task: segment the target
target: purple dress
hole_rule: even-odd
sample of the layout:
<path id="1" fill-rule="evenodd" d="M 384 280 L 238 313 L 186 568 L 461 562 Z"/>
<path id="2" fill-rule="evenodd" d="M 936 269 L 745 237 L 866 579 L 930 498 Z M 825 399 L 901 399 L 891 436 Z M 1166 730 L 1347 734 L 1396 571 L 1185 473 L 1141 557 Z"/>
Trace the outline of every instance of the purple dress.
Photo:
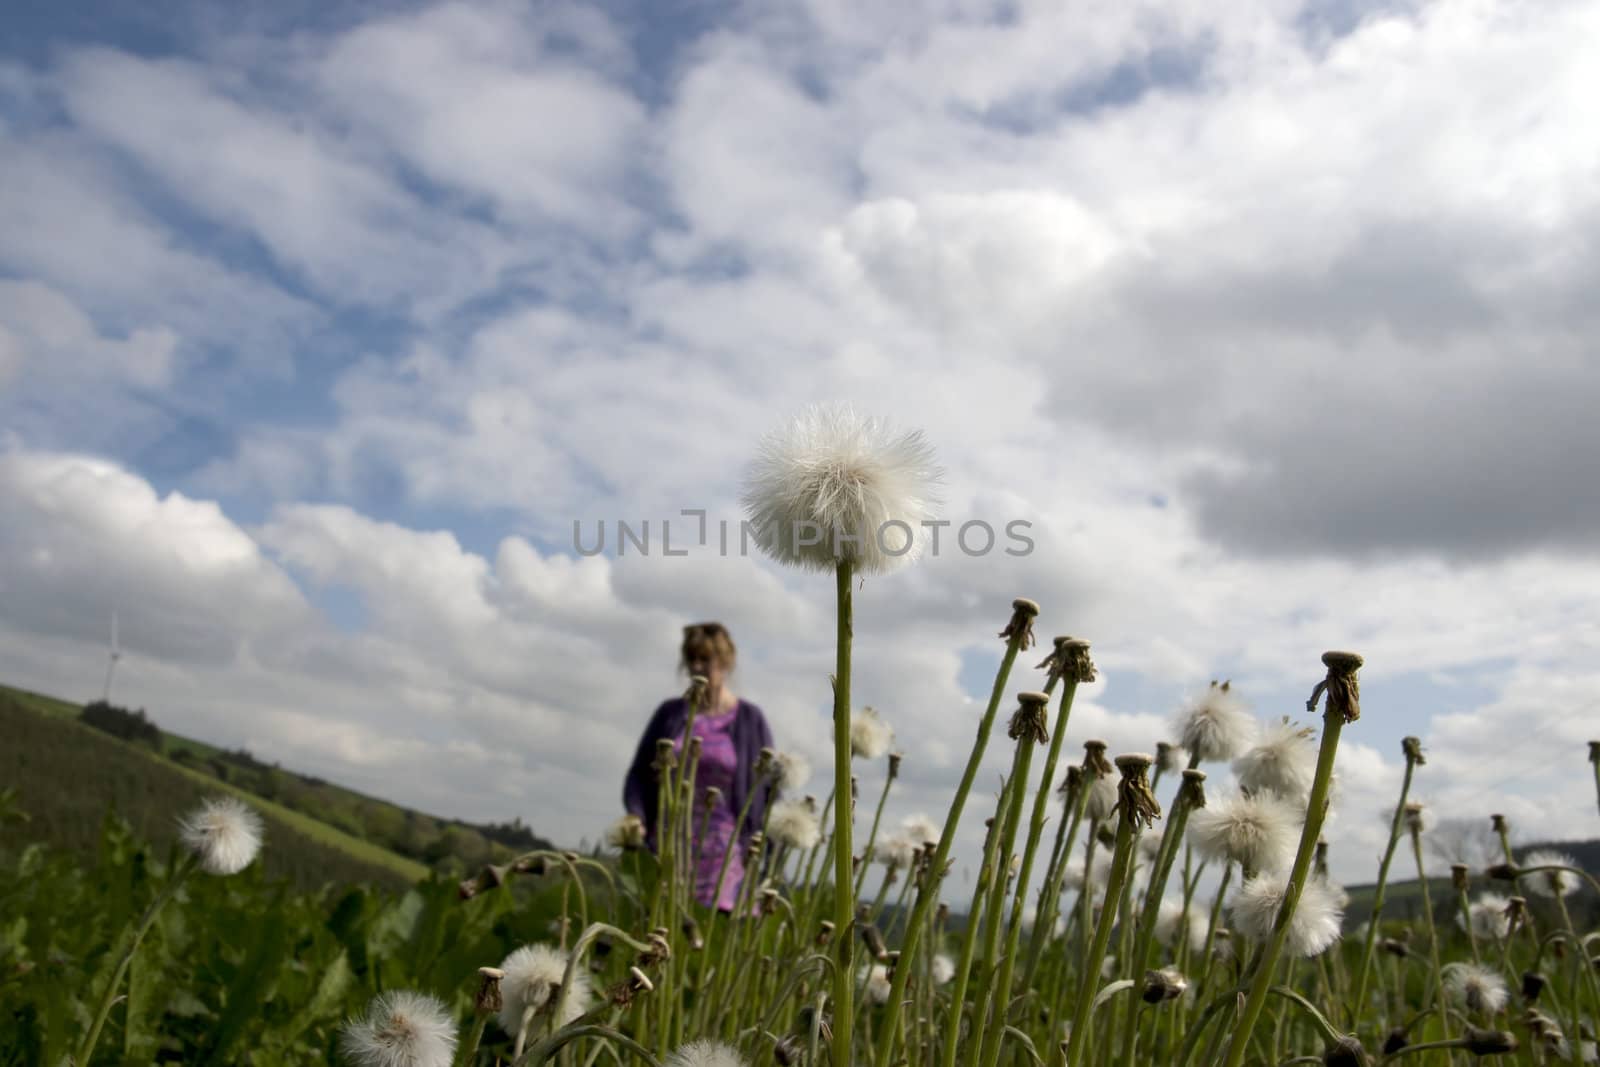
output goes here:
<path id="1" fill-rule="evenodd" d="M 744 851 L 738 847 L 736 829 L 738 813 L 732 806 L 735 779 L 739 768 L 739 758 L 732 731 L 739 709 L 737 704 L 725 712 L 696 715 L 692 730 L 701 741 L 701 752 L 695 776 L 692 828 L 697 837 L 693 851 L 696 900 L 702 905 L 731 911 L 735 905 L 744 874 Z M 702 822 L 706 821 L 705 792 L 714 786 L 721 791 L 716 806 L 710 810 L 703 837 L 699 836 Z M 717 881 L 731 844 L 732 851 L 720 896 L 713 902 Z M 684 737 L 681 729 L 674 741 L 675 750 L 681 755 Z"/>

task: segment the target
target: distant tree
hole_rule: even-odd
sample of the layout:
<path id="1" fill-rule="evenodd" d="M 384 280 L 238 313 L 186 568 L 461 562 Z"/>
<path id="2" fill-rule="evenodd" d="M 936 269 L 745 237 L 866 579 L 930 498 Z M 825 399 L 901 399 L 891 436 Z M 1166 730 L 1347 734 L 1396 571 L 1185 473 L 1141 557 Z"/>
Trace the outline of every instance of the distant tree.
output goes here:
<path id="1" fill-rule="evenodd" d="M 159 750 L 162 742 L 162 732 L 147 716 L 143 708 L 135 712 L 101 700 L 85 705 L 80 715 L 80 721 L 94 728 L 128 741 L 147 745 Z"/>

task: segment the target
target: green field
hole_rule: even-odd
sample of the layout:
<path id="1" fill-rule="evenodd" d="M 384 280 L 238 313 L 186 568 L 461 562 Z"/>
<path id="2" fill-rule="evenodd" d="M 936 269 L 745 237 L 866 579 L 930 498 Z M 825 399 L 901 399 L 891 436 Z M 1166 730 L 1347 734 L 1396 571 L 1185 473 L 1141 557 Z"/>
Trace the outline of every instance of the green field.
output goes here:
<path id="1" fill-rule="evenodd" d="M 105 734 L 100 735 L 182 773 L 195 782 L 244 794 L 276 813 L 285 825 L 375 865 L 383 866 L 411 880 L 426 869 L 457 877 L 531 849 L 551 845 L 522 825 L 478 826 L 426 814 L 261 761 L 243 750 L 232 751 L 163 730 L 155 742 L 123 741 Z M 78 719 L 83 710 L 80 706 L 38 693 L 0 685 L 0 699 L 56 723 Z"/>
<path id="2" fill-rule="evenodd" d="M 16 804 L 31 816 L 28 822 L 0 828 L 0 839 L 15 847 L 38 840 L 86 854 L 100 843 L 102 825 L 110 813 L 125 819 L 139 835 L 168 848 L 175 838 L 176 820 L 205 796 L 228 791 L 247 798 L 265 816 L 268 833 L 278 845 L 265 854 L 269 872 L 308 887 L 327 881 L 372 882 L 399 887 L 426 876 L 427 866 L 231 785 L 181 766 L 159 754 L 91 729 L 50 707 L 42 715 L 38 701 L 21 701 L 0 692 L 0 731 L 9 741 L 0 754 L 0 786 L 16 790 Z"/>

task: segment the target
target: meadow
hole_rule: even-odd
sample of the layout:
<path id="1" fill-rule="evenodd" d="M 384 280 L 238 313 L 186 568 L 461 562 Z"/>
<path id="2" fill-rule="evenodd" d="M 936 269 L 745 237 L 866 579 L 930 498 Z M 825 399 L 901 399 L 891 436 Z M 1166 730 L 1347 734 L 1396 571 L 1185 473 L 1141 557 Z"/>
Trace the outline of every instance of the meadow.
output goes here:
<path id="1" fill-rule="evenodd" d="M 3 700 L 8 786 L 0 804 L 0 1064 L 323 1063 L 370 1067 L 597 1066 L 1078 1067 L 1419 1064 L 1595 1062 L 1600 1011 L 1600 919 L 1594 875 L 1569 851 L 1516 845 L 1519 829 L 1489 808 L 1491 847 L 1474 862 L 1442 863 L 1429 847 L 1443 828 L 1412 790 L 1436 771 L 1418 738 L 1404 738 L 1386 849 L 1365 892 L 1351 895 L 1328 868 L 1325 837 L 1342 736 L 1362 729 L 1361 654 L 1338 649 L 1307 656 L 1305 705 L 1257 718 L 1230 681 L 1203 682 L 1147 751 L 1111 752 L 1101 740 L 1070 736 L 1077 688 L 1098 676 L 1088 641 L 1073 636 L 1040 639 L 1042 606 L 1020 597 L 978 625 L 1004 647 L 969 753 L 944 811 L 891 824 L 882 818 L 900 767 L 889 722 L 850 696 L 857 580 L 910 562 L 882 533 L 926 519 L 934 470 L 925 441 L 838 408 L 810 410 L 763 441 L 745 496 L 767 554 L 780 563 L 835 579 L 831 765 L 817 775 L 795 754 L 763 749 L 736 826 L 764 794 L 760 826 L 722 855 L 713 898 L 734 887 L 727 909 L 708 909 L 697 888 L 710 811 L 723 799 L 697 784 L 700 752 L 692 727 L 713 691 L 707 677 L 691 678 L 683 746 L 663 737 L 652 769 L 654 826 L 625 814 L 593 853 L 534 847 L 455 876 L 436 868 L 406 888 L 387 888 L 406 868 L 290 819 L 299 813 L 237 792 L 168 758 Z M 958 828 L 985 827 L 977 878 L 959 895 L 949 881 Z M 1600 783 L 1600 741 L 1551 772 Z M 973 788 L 990 751 L 1010 764 L 996 796 Z M 69 798 L 78 788 L 103 761 L 110 791 Z M 736 851 L 749 873 L 727 881 Z"/>

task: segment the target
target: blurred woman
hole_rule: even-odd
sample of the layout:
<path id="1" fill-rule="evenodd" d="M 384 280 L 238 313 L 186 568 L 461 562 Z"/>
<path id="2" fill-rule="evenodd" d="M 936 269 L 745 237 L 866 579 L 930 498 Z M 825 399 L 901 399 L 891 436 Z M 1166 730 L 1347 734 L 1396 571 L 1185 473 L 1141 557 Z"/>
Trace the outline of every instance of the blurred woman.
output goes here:
<path id="1" fill-rule="evenodd" d="M 709 683 L 704 705 L 697 710 L 692 733 L 701 739 L 701 752 L 695 778 L 691 832 L 696 835 L 694 880 L 696 898 L 702 905 L 732 912 L 744 877 L 744 860 L 750 836 L 761 828 L 772 791 L 771 781 L 757 782 L 755 770 L 761 750 L 773 746 L 771 731 L 760 708 L 736 695 L 727 683 L 736 661 L 736 649 L 726 629 L 720 623 L 710 622 L 685 627 L 679 668 L 688 675 L 704 676 Z M 657 741 L 671 738 L 681 763 L 689 710 L 688 701 L 680 695 L 660 703 L 645 728 L 624 784 L 624 808 L 644 822 L 649 846 L 656 849 L 658 776 L 654 768 Z M 707 819 L 705 794 L 713 786 L 721 792 Z M 718 877 L 730 848 L 732 852 L 720 894 L 716 892 Z M 749 806 L 742 824 L 738 818 L 748 800 Z"/>

